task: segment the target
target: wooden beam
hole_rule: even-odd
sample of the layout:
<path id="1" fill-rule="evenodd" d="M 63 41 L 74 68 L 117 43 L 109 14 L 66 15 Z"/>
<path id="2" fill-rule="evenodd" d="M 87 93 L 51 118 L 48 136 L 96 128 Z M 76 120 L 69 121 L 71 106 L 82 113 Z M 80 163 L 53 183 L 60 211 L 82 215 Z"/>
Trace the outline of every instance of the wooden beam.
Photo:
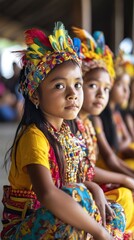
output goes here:
<path id="1" fill-rule="evenodd" d="M 92 29 L 92 21 L 91 6 L 91 0 L 81 0 L 81 5 L 82 11 L 81 9 L 82 13 L 82 28 L 84 28 L 86 30 L 91 33 Z"/>
<path id="2" fill-rule="evenodd" d="M 115 44 L 114 44 L 115 46 L 115 53 L 117 53 L 119 44 L 124 37 L 124 1 L 120 0 L 116 0 L 114 1 L 115 5 L 115 42 L 114 40 Z"/>

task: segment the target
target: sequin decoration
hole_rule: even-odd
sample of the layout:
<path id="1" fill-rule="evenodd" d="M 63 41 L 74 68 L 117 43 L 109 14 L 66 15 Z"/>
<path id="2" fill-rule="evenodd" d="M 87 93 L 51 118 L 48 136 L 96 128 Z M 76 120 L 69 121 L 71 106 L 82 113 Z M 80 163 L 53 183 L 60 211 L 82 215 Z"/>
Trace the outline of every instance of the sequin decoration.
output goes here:
<path id="1" fill-rule="evenodd" d="M 56 131 L 53 127 L 49 125 L 48 127 L 48 131 L 53 135 L 56 140 L 60 142 L 61 146 L 62 146 L 65 157 L 66 164 L 65 165 L 65 184 L 74 182 L 72 183 L 82 182 L 83 180 L 83 174 L 81 171 L 81 167 L 80 167 L 85 153 L 82 150 L 82 145 L 79 139 L 76 138 L 71 132 L 69 126 L 65 123 L 63 122 L 62 126 L 60 130 L 61 131 Z"/>

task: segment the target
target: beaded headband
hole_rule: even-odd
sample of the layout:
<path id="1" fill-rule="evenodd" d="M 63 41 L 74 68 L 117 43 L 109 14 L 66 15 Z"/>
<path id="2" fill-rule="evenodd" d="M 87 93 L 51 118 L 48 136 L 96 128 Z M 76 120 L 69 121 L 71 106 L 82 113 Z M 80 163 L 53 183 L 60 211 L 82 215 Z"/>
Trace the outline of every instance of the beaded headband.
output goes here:
<path id="1" fill-rule="evenodd" d="M 113 82 L 115 75 L 113 60 L 113 55 L 111 51 L 108 46 L 105 45 L 105 41 L 103 32 L 98 31 L 94 32 L 93 37 L 89 34 L 86 30 L 74 27 L 72 27 L 73 30 L 76 35 L 77 36 L 81 39 L 82 43 L 81 45 L 81 49 L 82 57 L 81 55 L 82 61 L 82 66 L 83 72 L 84 74 L 90 70 L 90 69 L 99 68 L 103 68 L 109 73 L 111 80 L 111 82 Z"/>
<path id="2" fill-rule="evenodd" d="M 45 79 L 49 72 L 57 65 L 69 60 L 73 60 L 76 61 L 81 66 L 81 62 L 78 56 L 79 51 L 81 42 L 79 39 L 75 38 L 74 44 L 67 31 L 67 29 L 66 31 L 62 22 L 56 22 L 55 25 L 53 32 L 53 35 L 46 36 L 41 30 L 33 28 L 34 29 L 30 29 L 25 32 L 25 43 L 27 44 L 27 48 L 24 52 L 23 50 L 22 63 L 23 65 L 25 70 L 24 72 L 24 76 L 20 80 L 19 89 L 25 97 L 25 95 L 27 95 L 31 96 L 33 93 L 38 87 L 41 81 Z"/>
<path id="3" fill-rule="evenodd" d="M 118 78 L 122 76 L 122 75 L 126 73 L 127 74 L 131 77 L 133 78 L 134 76 L 134 64 L 131 63 L 131 61 L 125 59 L 124 53 L 125 52 L 119 49 L 118 55 L 117 56 L 114 61 L 116 76 Z"/>

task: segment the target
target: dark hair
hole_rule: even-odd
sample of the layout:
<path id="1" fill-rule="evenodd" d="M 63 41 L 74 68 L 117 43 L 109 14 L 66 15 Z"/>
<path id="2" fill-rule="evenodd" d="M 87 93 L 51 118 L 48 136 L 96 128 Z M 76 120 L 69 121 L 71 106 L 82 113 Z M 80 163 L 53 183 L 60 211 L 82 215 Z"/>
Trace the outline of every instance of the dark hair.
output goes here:
<path id="1" fill-rule="evenodd" d="M 24 112 L 21 120 L 16 131 L 15 137 L 13 143 L 11 147 L 7 152 L 5 156 L 5 166 L 6 168 L 8 161 L 9 163 L 9 153 L 11 157 L 11 154 L 14 147 L 15 163 L 16 165 L 16 156 L 17 146 L 20 139 L 27 127 L 31 124 L 35 124 L 37 128 L 41 130 L 48 140 L 54 151 L 59 169 L 61 181 L 64 183 L 64 168 L 65 170 L 64 161 L 65 163 L 64 158 L 63 150 L 61 145 L 49 131 L 48 132 L 47 125 L 48 123 L 40 109 L 36 109 L 35 105 L 33 104 L 29 98 L 29 96 L 24 94 L 25 101 L 24 108 Z M 23 68 L 20 73 L 20 78 L 19 82 L 21 83 L 21 82 L 25 81 L 25 68 Z M 69 60 L 66 62 L 71 62 L 76 65 L 79 66 L 77 62 L 74 60 Z M 25 126 L 24 130 L 22 130 L 22 127 Z M 58 66 L 57 64 L 54 69 L 52 71 Z M 21 130 L 21 134 L 19 136 L 19 134 Z"/>
<path id="2" fill-rule="evenodd" d="M 11 147 L 7 152 L 5 155 L 5 160 L 4 165 L 7 171 L 7 165 L 13 152 L 13 147 L 14 149 L 14 159 L 16 167 L 16 171 L 17 169 L 16 160 L 16 156 L 17 146 L 20 139 L 23 134 L 26 130 L 29 125 L 31 124 L 35 124 L 37 128 L 41 130 L 44 134 L 48 140 L 50 144 L 54 150 L 56 157 L 59 169 L 61 180 L 63 183 L 64 181 L 64 157 L 62 147 L 60 144 L 48 130 L 47 127 L 47 123 L 48 123 L 40 109 L 36 109 L 35 105 L 33 104 L 27 95 L 24 95 L 25 101 L 24 106 L 24 110 L 22 118 L 17 128 L 13 142 L 12 146 Z M 24 69 L 22 69 L 20 74 L 20 78 L 23 82 L 24 78 Z M 23 131 L 23 126 L 25 126 L 24 130 Z"/>
<path id="3" fill-rule="evenodd" d="M 75 136 L 78 130 L 77 123 L 76 125 L 76 120 L 75 119 L 73 120 L 66 120 L 66 122 L 69 126 L 71 131 Z"/>
<path id="4" fill-rule="evenodd" d="M 17 128 L 14 140 L 12 145 L 8 152 L 6 153 L 5 158 L 5 165 L 6 165 L 9 159 L 7 159 L 9 155 L 8 155 L 10 151 L 10 156 L 11 156 L 13 148 L 14 148 L 14 159 L 16 167 L 17 170 L 16 160 L 16 156 L 17 146 L 20 139 L 23 134 L 26 130 L 29 125 L 31 124 L 35 124 L 37 128 L 41 130 L 44 134 L 48 140 L 51 146 L 53 147 L 56 157 L 60 173 L 60 176 L 63 183 L 64 180 L 63 178 L 64 174 L 64 157 L 62 147 L 60 144 L 48 130 L 46 124 L 47 126 L 47 121 L 44 117 L 40 109 L 36 109 L 35 105 L 29 100 L 29 97 L 26 97 L 25 99 L 24 112 L 21 120 Z M 22 127 L 25 126 L 24 130 L 23 131 Z M 19 132 L 21 131 L 21 133 L 19 136 Z"/>
<path id="5" fill-rule="evenodd" d="M 112 118 L 112 112 L 108 104 L 107 106 L 104 110 L 100 115 L 100 117 L 102 121 L 105 134 L 106 137 L 108 142 L 112 148 L 116 151 L 118 150 L 118 144 L 117 137 L 116 128 Z"/>

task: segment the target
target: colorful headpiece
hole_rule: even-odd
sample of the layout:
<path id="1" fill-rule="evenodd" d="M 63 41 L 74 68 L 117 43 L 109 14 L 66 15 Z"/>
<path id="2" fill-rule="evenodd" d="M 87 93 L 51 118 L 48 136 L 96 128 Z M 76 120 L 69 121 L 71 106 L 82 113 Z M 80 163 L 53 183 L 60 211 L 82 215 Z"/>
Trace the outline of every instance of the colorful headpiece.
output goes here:
<path id="1" fill-rule="evenodd" d="M 49 35 L 48 37 L 40 30 L 35 28 L 27 30 L 25 33 L 25 41 L 28 47 L 27 48 L 23 53 L 22 62 L 25 69 L 25 71 L 23 79 L 21 79 L 19 89 L 23 94 L 23 95 L 27 95 L 27 93 L 30 97 L 33 93 L 38 87 L 41 81 L 45 79 L 45 78 L 52 69 L 57 65 L 69 60 L 73 60 L 80 64 L 81 62 L 78 56 L 78 54 L 80 47 L 80 40 L 76 38 L 74 44 L 68 33 L 67 31 L 66 31 L 62 22 L 56 22 L 55 25 L 53 32 L 53 35 Z"/>
<path id="2" fill-rule="evenodd" d="M 113 55 L 111 51 L 108 46 L 105 45 L 105 41 L 103 32 L 97 31 L 93 34 L 93 38 L 86 30 L 74 27 L 72 27 L 73 30 L 76 35 L 77 36 L 81 39 L 82 43 L 81 45 L 82 61 L 82 65 L 83 71 L 84 73 L 90 70 L 98 67 L 100 68 L 104 68 L 109 74 L 111 78 L 112 83 L 113 82 L 115 75 L 113 60 Z"/>
<path id="3" fill-rule="evenodd" d="M 119 51 L 117 57 L 116 57 L 114 62 L 115 66 L 115 71 L 117 79 L 118 78 L 122 76 L 122 75 L 126 73 L 127 74 L 131 77 L 133 78 L 134 76 L 134 65 L 130 60 L 125 58 L 125 54 L 124 51 L 123 51 L 119 49 Z"/>

